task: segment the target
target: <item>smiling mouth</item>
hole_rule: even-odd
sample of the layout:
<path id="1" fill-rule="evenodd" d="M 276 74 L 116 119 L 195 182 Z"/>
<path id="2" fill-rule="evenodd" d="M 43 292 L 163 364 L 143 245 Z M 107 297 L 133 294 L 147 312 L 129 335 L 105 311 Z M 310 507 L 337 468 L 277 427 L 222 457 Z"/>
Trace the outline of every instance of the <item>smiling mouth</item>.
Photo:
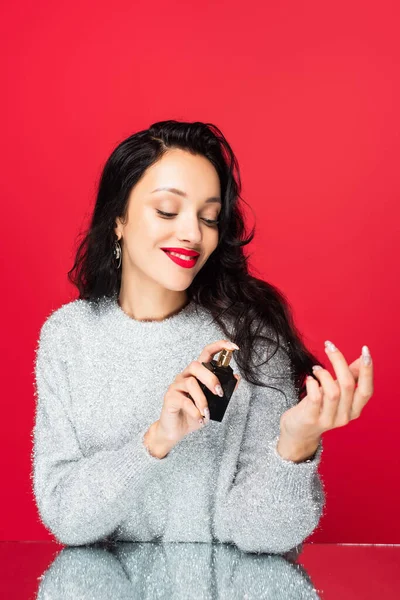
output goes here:
<path id="1" fill-rule="evenodd" d="M 195 257 L 187 257 L 171 251 L 163 250 L 164 253 L 167 254 L 172 261 L 184 268 L 193 268 L 197 262 L 199 256 Z"/>
<path id="2" fill-rule="evenodd" d="M 175 256 L 184 260 L 192 261 L 193 260 L 197 260 L 198 256 L 189 256 L 177 253 L 177 252 L 170 251 L 164 250 L 165 253 Z"/>

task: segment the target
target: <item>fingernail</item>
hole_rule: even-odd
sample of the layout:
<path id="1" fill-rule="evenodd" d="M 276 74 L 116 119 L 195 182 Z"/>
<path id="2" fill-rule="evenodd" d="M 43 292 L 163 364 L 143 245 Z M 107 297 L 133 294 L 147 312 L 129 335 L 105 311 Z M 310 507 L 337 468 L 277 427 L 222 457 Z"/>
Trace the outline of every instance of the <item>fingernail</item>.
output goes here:
<path id="1" fill-rule="evenodd" d="M 323 368 L 319 365 L 314 365 L 312 368 L 313 371 L 315 371 Z"/>
<path id="2" fill-rule="evenodd" d="M 210 412 L 208 407 L 204 408 L 205 420 L 207 424 L 210 420 Z"/>
<path id="3" fill-rule="evenodd" d="M 237 349 L 238 351 L 239 347 L 237 345 L 231 342 L 227 342 L 229 343 L 227 344 L 230 348 L 235 349 Z"/>
<path id="4" fill-rule="evenodd" d="M 216 385 L 215 387 L 215 391 L 218 396 L 223 397 L 224 393 L 222 387 L 220 385 Z"/>
<path id="5" fill-rule="evenodd" d="M 202 425 L 204 425 L 205 424 L 203 419 L 199 419 L 199 423 Z"/>
<path id="6" fill-rule="evenodd" d="M 362 359 L 364 364 L 366 365 L 370 365 L 372 361 L 372 360 L 368 346 L 364 345 L 362 348 Z"/>
<path id="7" fill-rule="evenodd" d="M 325 350 L 327 349 L 328 351 L 333 352 L 337 350 L 336 346 L 331 342 L 327 340 L 326 342 L 325 340 Z"/>

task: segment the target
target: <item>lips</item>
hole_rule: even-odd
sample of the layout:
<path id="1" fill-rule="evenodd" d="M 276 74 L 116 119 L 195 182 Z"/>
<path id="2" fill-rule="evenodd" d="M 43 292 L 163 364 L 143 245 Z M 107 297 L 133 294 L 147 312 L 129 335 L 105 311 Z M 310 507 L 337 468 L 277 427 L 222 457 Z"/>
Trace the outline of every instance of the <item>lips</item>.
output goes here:
<path id="1" fill-rule="evenodd" d="M 178 265 L 184 268 L 193 268 L 198 260 L 198 256 L 196 256 L 186 259 L 181 258 L 177 256 L 172 255 L 168 250 L 163 249 L 164 253 L 174 262 Z"/>
<path id="2" fill-rule="evenodd" d="M 169 252 L 175 252 L 186 256 L 197 257 L 199 256 L 199 253 L 195 251 L 188 249 L 183 248 L 167 247 L 163 247 L 162 250 Z"/>

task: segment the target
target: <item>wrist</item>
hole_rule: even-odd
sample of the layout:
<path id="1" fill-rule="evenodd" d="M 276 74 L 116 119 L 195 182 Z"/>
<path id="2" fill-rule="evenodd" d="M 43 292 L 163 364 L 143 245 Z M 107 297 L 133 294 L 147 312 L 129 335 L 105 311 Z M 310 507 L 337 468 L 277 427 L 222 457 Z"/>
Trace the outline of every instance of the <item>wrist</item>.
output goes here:
<path id="1" fill-rule="evenodd" d="M 162 437 L 159 431 L 158 425 L 158 421 L 155 421 L 149 428 L 146 432 L 143 437 L 143 442 L 146 448 L 151 455 L 157 458 L 163 459 L 168 453 L 171 449 L 171 445 L 166 442 Z"/>
<path id="2" fill-rule="evenodd" d="M 312 459 L 318 449 L 320 438 L 306 442 L 300 442 L 287 438 L 281 434 L 278 440 L 276 448 L 279 455 L 286 460 L 288 460 L 297 463 Z"/>

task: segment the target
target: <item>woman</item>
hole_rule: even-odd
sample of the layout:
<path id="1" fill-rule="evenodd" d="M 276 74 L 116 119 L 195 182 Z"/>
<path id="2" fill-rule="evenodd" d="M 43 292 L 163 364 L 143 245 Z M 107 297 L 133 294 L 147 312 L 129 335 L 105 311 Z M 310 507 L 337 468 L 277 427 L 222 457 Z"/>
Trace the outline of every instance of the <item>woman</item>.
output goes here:
<path id="1" fill-rule="evenodd" d="M 62 544 L 81 545 L 102 540 L 208 542 L 231 542 L 244 551 L 284 553 L 300 545 L 318 525 L 326 500 L 318 470 L 322 449 L 322 433 L 357 418 L 373 392 L 372 367 L 367 347 L 362 348 L 370 364 L 357 360 L 349 366 L 340 351 L 327 341 L 327 354 L 339 379 L 335 380 L 322 366 L 309 376 L 317 359 L 305 348 L 296 329 L 286 299 L 275 287 L 249 274 L 243 247 L 253 239 L 254 231 L 245 238 L 243 218 L 239 203 L 241 187 L 237 160 L 220 130 L 212 124 L 161 121 L 123 141 L 112 153 L 103 170 L 90 227 L 78 249 L 75 263 L 68 275 L 79 291 L 79 298 L 52 312 L 41 327 L 35 367 L 37 400 L 33 456 L 33 488 L 41 520 Z M 207 402 L 198 382 L 213 391 L 219 379 L 203 365 L 224 348 L 236 349 L 230 362 L 238 381 L 222 422 L 208 419 Z"/>

